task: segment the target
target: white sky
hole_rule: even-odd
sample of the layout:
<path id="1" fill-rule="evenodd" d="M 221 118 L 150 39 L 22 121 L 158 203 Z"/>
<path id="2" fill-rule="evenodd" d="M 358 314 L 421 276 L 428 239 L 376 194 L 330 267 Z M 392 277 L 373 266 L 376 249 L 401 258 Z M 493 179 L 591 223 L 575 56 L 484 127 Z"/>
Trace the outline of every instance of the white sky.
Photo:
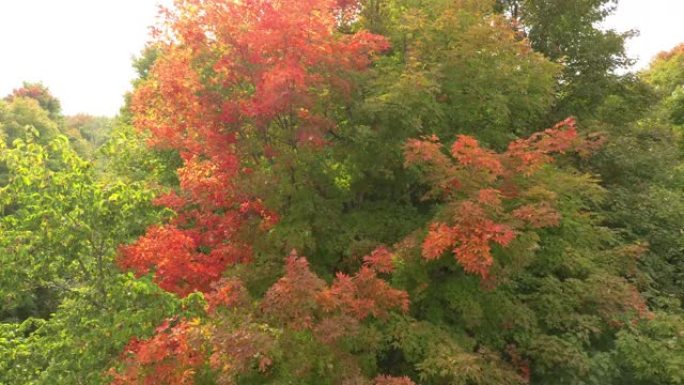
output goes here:
<path id="1" fill-rule="evenodd" d="M 6 95 L 26 81 L 42 81 L 61 102 L 64 114 L 83 112 L 98 115 L 115 115 L 123 103 L 123 95 L 130 87 L 130 81 L 136 76 L 131 65 L 131 58 L 140 52 L 148 39 L 149 26 L 155 23 L 158 0 L 0 0 L 0 97 Z"/>
<path id="2" fill-rule="evenodd" d="M 148 27 L 155 22 L 158 1 L 168 5 L 171 0 L 0 0 L 0 97 L 9 93 L 24 81 L 42 81 L 61 102 L 65 114 L 86 113 L 97 115 L 115 115 L 122 104 L 123 95 L 129 88 L 134 75 L 131 65 L 131 57 L 140 52 L 148 38 Z M 640 58 L 638 68 L 647 65 L 653 55 L 684 41 L 684 23 L 680 20 L 684 14 L 684 0 L 621 0 L 617 14 L 606 21 L 606 26 L 620 30 L 639 29 L 642 34 L 628 44 L 629 55 Z"/>
<path id="3" fill-rule="evenodd" d="M 627 46 L 628 54 L 633 58 L 638 59 L 634 69 L 641 69 L 647 67 L 653 57 L 660 52 L 671 49 L 678 44 L 684 42 L 684 23 L 681 19 L 684 15 L 684 0 L 620 0 L 617 12 L 606 21 L 605 26 L 620 31 L 635 29 L 640 30 L 640 35 L 628 41 Z"/>

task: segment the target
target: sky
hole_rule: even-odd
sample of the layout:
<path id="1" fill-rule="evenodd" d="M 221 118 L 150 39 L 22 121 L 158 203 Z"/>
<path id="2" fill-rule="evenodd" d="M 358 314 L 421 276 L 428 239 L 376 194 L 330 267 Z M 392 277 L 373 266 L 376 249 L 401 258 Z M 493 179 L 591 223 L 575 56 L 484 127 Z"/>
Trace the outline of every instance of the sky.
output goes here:
<path id="1" fill-rule="evenodd" d="M 135 75 L 131 65 L 131 58 L 140 52 L 148 39 L 149 27 L 155 23 L 159 0 L 0 0 L 0 96 L 8 94 L 24 81 L 43 82 L 62 103 L 63 112 L 68 115 L 79 113 L 114 116 L 123 102 L 123 97 Z M 684 11 L 684 0 L 621 0 L 617 12 L 605 22 L 604 26 L 621 31 L 637 29 L 642 33 L 627 44 L 629 55 L 639 60 L 636 69 L 647 66 L 652 56 L 684 41 L 684 24 L 680 23 Z M 160 0 L 166 5 L 171 0 Z"/>
<path id="2" fill-rule="evenodd" d="M 640 35 L 627 42 L 627 49 L 629 56 L 638 60 L 634 69 L 642 69 L 648 66 L 652 58 L 661 51 L 669 50 L 678 44 L 684 42 L 684 24 L 681 19 L 684 14 L 684 0 L 620 0 L 616 13 L 608 18 L 604 24 L 605 27 L 619 31 L 624 31 L 635 29 L 640 31 Z"/>
<path id="3" fill-rule="evenodd" d="M 60 101 L 64 114 L 88 113 L 94 115 L 115 115 L 123 103 L 123 97 L 135 75 L 131 65 L 133 56 L 140 52 L 148 40 L 149 28 L 156 20 L 158 0 L 0 0 L 0 97 L 6 95 L 26 81 L 42 81 Z"/>

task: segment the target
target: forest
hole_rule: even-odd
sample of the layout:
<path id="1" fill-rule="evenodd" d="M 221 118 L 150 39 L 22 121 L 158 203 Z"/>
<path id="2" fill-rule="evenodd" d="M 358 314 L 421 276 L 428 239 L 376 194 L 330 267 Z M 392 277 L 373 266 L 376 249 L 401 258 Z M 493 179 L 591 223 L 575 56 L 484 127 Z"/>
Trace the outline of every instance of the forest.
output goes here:
<path id="1" fill-rule="evenodd" d="M 0 385 L 251 385 L 565 385 L 684 385 L 684 43 L 658 55 L 645 70 L 633 71 L 624 44 L 635 33 L 601 29 L 600 24 L 617 7 L 617 0 L 176 0 L 173 7 L 162 10 L 149 42 L 132 64 L 137 75 L 117 117 L 65 116 L 46 84 L 25 82 L 0 101 Z"/>

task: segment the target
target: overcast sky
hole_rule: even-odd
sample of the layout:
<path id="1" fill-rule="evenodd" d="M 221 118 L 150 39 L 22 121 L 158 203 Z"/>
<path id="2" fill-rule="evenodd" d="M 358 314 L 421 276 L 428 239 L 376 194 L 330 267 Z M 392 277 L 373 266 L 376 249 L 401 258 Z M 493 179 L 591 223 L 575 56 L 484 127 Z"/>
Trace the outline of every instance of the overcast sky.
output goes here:
<path id="1" fill-rule="evenodd" d="M 0 0 L 0 96 L 5 95 L 25 81 L 42 81 L 62 102 L 64 114 L 87 113 L 97 115 L 115 115 L 134 76 L 130 59 L 142 49 L 148 37 L 148 27 L 155 22 L 158 0 Z M 621 0 L 618 12 L 606 22 L 607 26 L 618 30 L 639 29 L 642 34 L 630 42 L 628 48 L 631 55 L 639 59 L 638 68 L 647 65 L 653 55 L 684 41 L 684 25 L 681 20 L 684 10 L 684 0 Z M 167 5 L 171 0 L 161 0 Z"/>
<path id="2" fill-rule="evenodd" d="M 130 82 L 135 75 L 131 65 L 131 58 L 140 52 L 148 39 L 148 26 L 155 24 L 158 0 L 0 0 L 0 96 L 5 95 L 25 81 L 41 81 L 61 100 L 64 114 L 83 112 L 96 115 L 115 115 L 123 102 L 123 95 L 130 87 Z"/>
<path id="3" fill-rule="evenodd" d="M 682 20 L 684 13 L 684 0 L 620 0 L 617 12 L 606 21 L 605 26 L 620 31 L 635 29 L 640 30 L 640 35 L 627 42 L 628 55 L 638 60 L 634 68 L 639 69 L 646 67 L 657 53 L 671 48 L 684 41 L 684 24 Z"/>

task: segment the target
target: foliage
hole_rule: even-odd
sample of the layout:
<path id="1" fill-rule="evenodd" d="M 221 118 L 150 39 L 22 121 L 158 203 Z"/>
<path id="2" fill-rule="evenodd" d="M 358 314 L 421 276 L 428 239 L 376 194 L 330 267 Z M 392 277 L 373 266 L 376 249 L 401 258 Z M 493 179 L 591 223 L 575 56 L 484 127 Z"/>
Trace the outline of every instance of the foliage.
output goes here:
<path id="1" fill-rule="evenodd" d="M 406 363 L 417 367 L 424 383 L 430 384 L 445 381 L 460 383 L 586 383 L 584 379 L 603 375 L 592 364 L 596 351 L 610 348 L 614 333 L 626 322 L 640 323 L 651 316 L 635 288 L 628 280 L 637 255 L 607 246 L 615 237 L 584 212 L 601 201 L 603 193 L 596 181 L 571 169 L 550 166 L 551 154 L 578 152 L 586 155 L 600 144 L 600 138 L 579 136 L 571 119 L 549 130 L 515 142 L 502 154 L 481 148 L 473 138 L 460 136 L 450 149 L 450 156 L 445 155 L 440 144 L 434 138 L 408 142 L 407 161 L 422 168 L 431 187 L 430 194 L 444 203 L 425 236 L 420 233 L 399 248 L 406 261 L 396 278 L 407 287 L 414 303 L 412 315 L 422 322 L 438 326 L 439 339 L 450 346 L 441 356 L 454 355 L 459 364 L 454 372 L 445 371 L 445 363 L 430 360 L 429 355 L 410 353 L 409 347 L 400 343 L 398 348 Z M 455 266 L 441 257 L 453 253 L 460 266 Z M 610 295 L 603 295 L 599 287 L 610 287 Z"/>
<path id="2" fill-rule="evenodd" d="M 36 100 L 29 98 L 15 98 L 10 102 L 4 102 L 0 101 L 0 127 L 3 139 L 10 148 L 16 139 L 23 139 L 28 135 L 34 135 L 41 144 L 46 144 L 55 138 L 59 135 L 59 127 L 57 123 L 50 118 L 49 114 L 46 110 L 42 109 Z"/>
<path id="3" fill-rule="evenodd" d="M 381 61 L 378 70 L 381 76 L 373 87 L 373 97 L 368 101 L 375 123 L 391 124 L 393 134 L 410 132 L 400 137 L 405 140 L 412 136 L 434 133 L 440 136 L 457 132 L 475 134 L 488 145 L 503 146 L 517 134 L 524 133 L 546 113 L 553 102 L 554 80 L 559 68 L 531 49 L 527 41 L 519 40 L 506 18 L 489 13 L 488 1 L 429 2 L 426 6 L 419 1 L 389 1 L 386 25 L 394 47 L 393 55 Z M 393 119 L 386 123 L 380 119 Z"/>
<path id="4" fill-rule="evenodd" d="M 619 33 L 613 30 L 602 30 L 598 24 L 615 10 L 619 0 L 497 0 L 497 7 L 511 15 L 516 26 L 529 40 L 533 48 L 552 60 L 563 64 L 563 71 L 559 81 L 559 96 L 553 117 L 559 118 L 572 114 L 584 119 L 595 117 L 596 109 L 609 94 L 607 92 L 615 81 L 620 79 L 614 71 L 628 66 L 632 63 L 625 53 L 624 42 L 634 35 L 633 31 Z"/>
<path id="5" fill-rule="evenodd" d="M 113 122 L 111 118 L 105 117 L 97 117 L 84 114 L 65 117 L 65 126 L 72 130 L 76 130 L 72 135 L 73 137 L 79 136 L 89 143 L 92 149 L 96 149 L 105 143 L 112 129 Z"/>
<path id="6" fill-rule="evenodd" d="M 371 345 L 363 348 L 364 341 L 371 342 L 374 338 L 375 324 L 367 322 L 368 317 L 383 321 L 392 310 L 408 311 L 408 298 L 406 293 L 389 287 L 386 282 L 377 277 L 377 270 L 386 271 L 386 263 L 378 263 L 378 252 L 368 257 L 368 262 L 352 277 L 340 273 L 330 286 L 310 271 L 307 261 L 294 253 L 285 260 L 285 273 L 267 292 L 260 304 L 255 306 L 248 300 L 246 291 L 238 279 L 222 281 L 213 292 L 206 295 L 207 313 L 204 319 L 173 319 L 161 325 L 151 339 L 131 341 L 125 350 L 122 370 L 112 370 L 113 384 L 125 384 L 137 382 L 174 383 L 201 383 L 210 379 L 222 383 L 278 383 L 295 380 L 300 384 L 328 383 L 370 382 L 363 378 L 363 357 L 353 357 L 358 350 L 373 349 Z M 306 353 L 317 353 L 326 365 L 322 367 L 310 357 L 302 362 L 299 354 L 287 355 L 288 350 L 293 348 Z M 409 379 L 394 379 L 380 375 L 375 382 L 381 384 L 413 384 Z"/>
<path id="7" fill-rule="evenodd" d="M 41 84 L 26 84 L 0 103 L 0 299 L 0 384 L 314 384 L 318 385 L 677 384 L 684 382 L 682 228 L 684 209 L 681 125 L 682 48 L 661 55 L 642 73 L 618 75 L 614 71 L 630 63 L 624 54 L 624 34 L 597 28 L 617 2 L 610 0 L 244 0 L 176 0 L 172 9 L 162 9 L 152 40 L 133 64 L 138 76 L 118 118 L 61 117 L 58 101 Z"/>
<path id="8" fill-rule="evenodd" d="M 652 306 L 659 308 L 678 309 L 682 303 L 682 266 L 680 261 L 683 249 L 681 231 L 681 223 L 684 213 L 682 189 L 684 183 L 681 132 L 672 119 L 672 96 L 662 91 L 666 84 L 653 79 L 663 78 L 662 73 L 672 68 L 663 65 L 662 60 L 676 57 L 676 48 L 671 55 L 662 53 L 650 69 L 644 72 L 643 76 L 649 84 L 653 84 L 657 96 L 650 110 L 638 120 L 625 127 L 615 127 L 609 131 L 611 139 L 605 149 L 592 162 L 592 167 L 604 177 L 604 183 L 610 190 L 609 198 L 605 207 L 607 224 L 620 231 L 625 239 L 642 243 L 649 250 L 640 262 L 642 271 L 646 273 L 645 281 L 640 284 L 648 288 L 647 295 Z"/>
<path id="9" fill-rule="evenodd" d="M 669 119 L 672 124 L 679 125 L 684 124 L 684 86 L 681 85 L 684 83 L 684 45 L 681 44 L 669 51 L 660 53 L 653 61 L 650 68 L 645 72 L 644 77 L 664 99 L 662 103 L 664 113 Z"/>
<path id="10" fill-rule="evenodd" d="M 0 341 L 0 383 L 7 384 L 107 384 L 110 380 L 103 370 L 111 365 L 129 340 L 135 336 L 149 335 L 163 319 L 179 312 L 181 308 L 172 297 L 164 293 L 149 280 L 138 280 L 129 275 L 117 275 L 107 278 L 99 284 L 107 289 L 105 297 L 93 285 L 79 287 L 76 293 L 66 296 L 49 319 L 29 318 L 21 322 L 0 324 L 3 332 Z"/>
<path id="11" fill-rule="evenodd" d="M 1 193 L 0 246 L 3 267 L 0 285 L 3 300 L 0 304 L 0 316 L 3 333 L 0 354 L 3 365 L 0 369 L 0 383 L 52 384 L 57 383 L 107 383 L 103 370 L 131 337 L 148 333 L 165 317 L 177 312 L 174 299 L 161 291 L 149 281 L 140 281 L 117 272 L 113 263 L 118 245 L 141 233 L 150 223 L 159 220 L 161 212 L 150 205 L 151 192 L 139 182 L 114 180 L 100 181 L 91 164 L 81 159 L 71 148 L 67 138 L 60 135 L 44 146 L 29 133 L 25 139 L 16 139 L 11 149 L 2 141 L 0 155 L 8 173 L 8 180 Z"/>
<path id="12" fill-rule="evenodd" d="M 517 230 L 525 227 L 538 228 L 559 226 L 560 216 L 549 197 L 553 197 L 552 191 L 544 191 L 539 184 L 532 184 L 532 191 L 526 190 L 524 184 L 515 180 L 523 176 L 530 177 L 551 160 L 550 154 L 566 152 L 570 150 L 586 152 L 598 144 L 578 139 L 574 120 L 568 119 L 553 128 L 524 139 L 511 143 L 505 153 L 497 154 L 481 147 L 475 138 L 460 135 L 449 150 L 456 164 L 442 154 L 441 145 L 435 136 L 422 141 L 412 140 L 407 143 L 406 158 L 408 164 L 427 164 L 428 178 L 436 187 L 429 193 L 449 198 L 454 197 L 456 201 L 449 203 L 453 211 L 448 214 L 456 222 L 453 226 L 443 223 L 433 223 L 422 247 L 423 258 L 431 260 L 441 257 L 446 250 L 453 248 L 453 253 L 466 272 L 479 274 L 483 278 L 487 278 L 492 264 L 491 244 L 495 243 L 505 247 L 515 240 Z M 505 201 L 521 198 L 522 202 L 513 207 Z M 504 205 L 511 207 L 504 210 Z"/>
<path id="13" fill-rule="evenodd" d="M 95 147 L 100 144 L 89 143 L 77 126 L 78 117 L 62 117 L 61 112 L 60 101 L 52 95 L 47 87 L 39 83 L 24 83 L 23 87 L 16 89 L 4 99 L 5 104 L 0 100 L 0 134 L 7 142 L 11 146 L 15 139 L 23 139 L 29 134 L 37 134 L 39 143 L 46 144 L 60 134 L 68 137 L 71 145 L 80 156 L 90 158 Z"/>
<path id="14" fill-rule="evenodd" d="M 51 94 L 48 88 L 41 83 L 32 83 L 24 82 L 23 86 L 13 90 L 13 92 L 4 99 L 10 102 L 18 98 L 28 98 L 37 101 L 41 109 L 47 111 L 51 119 L 56 120 L 61 116 L 61 104 L 59 100 Z"/>
<path id="15" fill-rule="evenodd" d="M 113 273 L 111 263 L 117 246 L 142 229 L 154 218 L 154 212 L 149 209 L 149 192 L 137 186 L 118 183 L 109 185 L 99 184 L 94 180 L 92 169 L 69 148 L 65 137 L 59 137 L 46 148 L 32 141 L 16 140 L 14 149 L 7 149 L 3 143 L 2 160 L 8 167 L 10 174 L 9 184 L 3 187 L 1 204 L 3 215 L 0 221 L 2 232 L 3 265 L 7 267 L 0 286 L 6 302 L 3 307 L 18 303 L 17 298 L 39 289 L 67 291 L 77 288 L 85 282 L 101 283 Z"/>

